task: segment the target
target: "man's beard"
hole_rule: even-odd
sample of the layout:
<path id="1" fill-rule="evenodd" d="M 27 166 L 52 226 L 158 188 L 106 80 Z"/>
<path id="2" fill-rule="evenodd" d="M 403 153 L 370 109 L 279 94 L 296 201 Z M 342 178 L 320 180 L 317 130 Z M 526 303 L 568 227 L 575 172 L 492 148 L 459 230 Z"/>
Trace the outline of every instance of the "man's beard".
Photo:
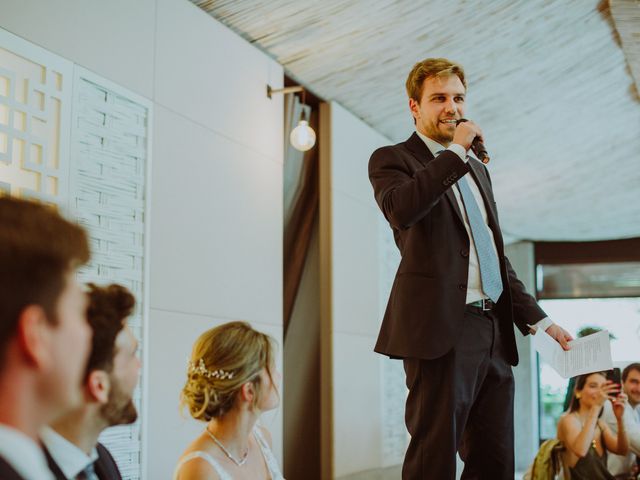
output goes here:
<path id="1" fill-rule="evenodd" d="M 122 389 L 118 381 L 112 378 L 112 389 L 110 390 L 108 400 L 106 404 L 102 406 L 101 411 L 103 417 L 110 426 L 129 424 L 136 422 L 138 414 L 131 395 L 127 395 Z"/>
<path id="2" fill-rule="evenodd" d="M 453 140 L 454 135 L 455 131 L 449 132 L 443 132 L 439 127 L 437 123 L 436 125 L 429 128 L 427 132 L 427 136 L 433 140 L 444 146 L 448 146 Z"/>

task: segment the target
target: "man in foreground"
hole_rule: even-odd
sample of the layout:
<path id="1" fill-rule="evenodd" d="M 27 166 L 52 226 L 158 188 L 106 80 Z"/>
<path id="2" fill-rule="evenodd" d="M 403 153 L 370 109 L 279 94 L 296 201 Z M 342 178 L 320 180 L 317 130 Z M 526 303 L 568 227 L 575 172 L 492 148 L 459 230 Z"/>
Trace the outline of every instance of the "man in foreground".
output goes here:
<path id="1" fill-rule="evenodd" d="M 0 197 L 0 476 L 3 480 L 22 479 L 52 479 L 38 441 L 39 430 L 46 424 L 80 404 L 82 398 L 81 381 L 89 352 L 91 332 L 85 317 L 87 300 L 75 278 L 76 269 L 89 260 L 88 242 L 84 230 L 66 220 L 50 207 L 33 202 L 7 197 Z"/>

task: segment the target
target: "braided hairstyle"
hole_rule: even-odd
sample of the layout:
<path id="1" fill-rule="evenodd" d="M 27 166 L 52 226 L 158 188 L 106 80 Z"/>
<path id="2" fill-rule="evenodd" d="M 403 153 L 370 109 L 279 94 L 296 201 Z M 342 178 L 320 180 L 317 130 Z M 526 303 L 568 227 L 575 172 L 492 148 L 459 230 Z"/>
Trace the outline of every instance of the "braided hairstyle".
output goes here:
<path id="1" fill-rule="evenodd" d="M 194 419 L 206 421 L 223 416 L 232 409 L 243 384 L 253 382 L 256 393 L 253 403 L 254 408 L 261 399 L 262 388 L 268 388 L 270 385 L 262 385 L 260 374 L 262 369 L 266 370 L 272 385 L 274 384 L 271 369 L 274 362 L 274 340 L 269 335 L 256 331 L 246 322 L 235 321 L 224 324 L 204 332 L 196 341 L 193 347 L 186 382 L 181 393 L 181 405 L 188 408 L 190 414 Z M 216 375 L 210 374 L 221 370 L 226 374 Z M 192 367 L 204 364 L 205 370 Z"/>

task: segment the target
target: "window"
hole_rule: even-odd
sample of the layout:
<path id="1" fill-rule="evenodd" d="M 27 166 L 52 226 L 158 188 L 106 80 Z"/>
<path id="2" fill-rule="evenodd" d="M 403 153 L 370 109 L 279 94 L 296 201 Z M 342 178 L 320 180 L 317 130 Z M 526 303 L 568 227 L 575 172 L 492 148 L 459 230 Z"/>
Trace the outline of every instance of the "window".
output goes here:
<path id="1" fill-rule="evenodd" d="M 640 298 L 598 298 L 541 300 L 540 304 L 550 317 L 559 323 L 575 337 L 580 330 L 586 327 L 593 327 L 607 330 L 615 337 L 611 341 L 612 356 L 614 364 L 622 368 L 628 364 L 640 360 Z M 555 438 L 557 422 L 564 409 L 565 396 L 567 392 L 568 380 L 562 378 L 539 358 L 540 412 L 540 440 Z"/>
<path id="2" fill-rule="evenodd" d="M 608 330 L 612 336 L 611 347 L 614 365 L 623 367 L 632 362 L 640 361 L 640 238 L 622 240 L 594 242 L 543 242 L 535 244 L 536 267 L 536 289 L 540 305 L 551 318 L 576 337 L 581 330 L 588 327 Z M 562 378 L 539 358 L 538 362 L 540 407 L 539 431 L 541 440 L 555 437 L 557 422 L 564 409 L 569 381 Z"/>

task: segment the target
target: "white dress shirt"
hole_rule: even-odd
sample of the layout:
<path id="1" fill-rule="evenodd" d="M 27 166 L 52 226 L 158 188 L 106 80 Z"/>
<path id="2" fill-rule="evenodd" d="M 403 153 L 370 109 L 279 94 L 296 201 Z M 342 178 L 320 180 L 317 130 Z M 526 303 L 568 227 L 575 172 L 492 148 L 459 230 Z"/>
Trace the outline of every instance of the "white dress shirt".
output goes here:
<path id="1" fill-rule="evenodd" d="M 98 459 L 97 449 L 93 448 L 90 457 L 82 450 L 54 430 L 49 427 L 45 427 L 41 432 L 41 439 L 55 462 L 68 480 L 73 480 L 88 466 L 93 463 Z"/>
<path id="2" fill-rule="evenodd" d="M 464 221 L 464 225 L 468 235 L 470 243 L 469 252 L 469 267 L 468 271 L 466 303 L 469 304 L 489 297 L 483 292 L 480 273 L 479 262 L 477 252 L 470 225 L 458 186 L 452 189 Z M 467 174 L 467 181 L 479 208 L 491 240 L 491 244 L 494 251 L 496 260 L 498 259 L 498 253 L 493 232 L 488 225 L 488 218 L 486 209 L 483 198 L 473 176 Z M 440 151 L 445 150 L 449 150 L 455 153 L 466 163 L 468 160 L 467 153 L 463 146 L 456 144 L 450 144 L 447 148 L 416 130 L 417 135 L 421 138 L 434 156 Z M 534 325 L 545 330 L 554 324 L 548 317 L 546 317 Z M 498 264 L 498 272 L 500 268 Z"/>
<path id="3" fill-rule="evenodd" d="M 23 433 L 13 428 L 0 424 L 0 456 L 22 477 L 29 480 L 33 479 L 42 480 L 56 480 L 48 467 L 45 455 L 39 445 L 32 439 Z"/>
<path id="4" fill-rule="evenodd" d="M 625 456 L 609 453 L 607 460 L 607 468 L 614 476 L 629 473 L 634 465 L 637 455 L 640 455 L 640 417 L 639 413 L 640 406 L 633 407 L 627 403 L 623 414 L 623 421 L 626 432 L 629 438 L 629 453 Z M 602 418 L 612 430 L 617 435 L 617 421 L 610 401 L 606 401 L 603 410 Z"/>

